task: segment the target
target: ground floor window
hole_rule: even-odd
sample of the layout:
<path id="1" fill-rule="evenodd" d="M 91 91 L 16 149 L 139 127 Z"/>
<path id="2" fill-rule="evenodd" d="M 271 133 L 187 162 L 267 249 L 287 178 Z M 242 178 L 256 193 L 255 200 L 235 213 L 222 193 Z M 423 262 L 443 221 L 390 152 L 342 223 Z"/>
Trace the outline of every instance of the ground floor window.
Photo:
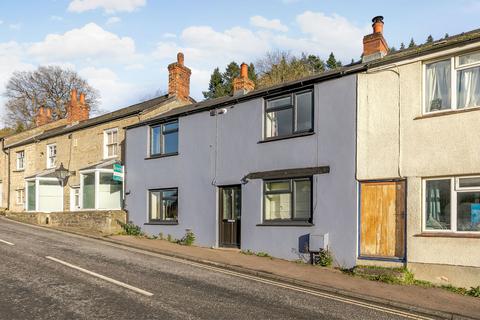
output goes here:
<path id="1" fill-rule="evenodd" d="M 73 211 L 80 209 L 80 187 L 76 186 L 75 187 L 71 187 L 70 192 L 70 210 Z"/>
<path id="2" fill-rule="evenodd" d="M 81 183 L 80 190 L 81 198 L 81 208 L 86 209 L 122 209 L 123 190 L 123 186 L 122 182 L 113 180 L 113 170 L 109 169 L 96 169 L 89 171 L 81 172 Z"/>
<path id="3" fill-rule="evenodd" d="M 64 211 L 63 194 L 63 185 L 61 181 L 55 178 L 36 177 L 30 180 L 26 181 L 26 197 L 27 201 L 26 206 L 27 211 L 52 212 Z"/>
<path id="4" fill-rule="evenodd" d="M 450 178 L 430 179 L 424 180 L 424 213 L 425 229 L 429 231 L 457 231 L 461 232 L 470 231 L 480 231 L 480 177 L 448 177 Z"/>
<path id="5" fill-rule="evenodd" d="M 178 188 L 171 188 L 169 189 L 161 189 L 149 190 L 149 222 L 178 222 Z"/>
<path id="6" fill-rule="evenodd" d="M 312 200 L 312 178 L 300 178 L 296 179 L 292 179 L 272 180 L 264 181 L 264 221 L 305 221 L 312 222 L 312 208 L 311 204 Z"/>
<path id="7" fill-rule="evenodd" d="M 23 205 L 25 201 L 25 189 L 17 189 L 16 192 L 16 204 L 19 205 Z"/>

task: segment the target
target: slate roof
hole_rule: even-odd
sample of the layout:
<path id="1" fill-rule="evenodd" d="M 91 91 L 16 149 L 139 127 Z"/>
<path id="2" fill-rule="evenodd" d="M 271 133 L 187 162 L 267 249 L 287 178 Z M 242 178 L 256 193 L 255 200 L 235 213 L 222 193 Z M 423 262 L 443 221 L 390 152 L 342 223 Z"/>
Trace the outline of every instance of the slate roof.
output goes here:
<path id="1" fill-rule="evenodd" d="M 41 132 L 33 136 L 28 137 L 28 138 L 10 145 L 6 145 L 5 148 L 9 148 L 19 146 L 61 135 L 108 122 L 119 119 L 138 114 L 151 108 L 173 101 L 176 97 L 168 97 L 168 95 L 165 95 L 126 107 L 115 111 L 82 121 L 76 124 L 62 126 Z"/>
<path id="2" fill-rule="evenodd" d="M 366 70 L 366 65 L 362 63 L 355 63 L 350 65 L 322 73 L 310 76 L 297 80 L 287 82 L 277 85 L 252 91 L 246 94 L 237 96 L 226 96 L 214 99 L 205 100 L 200 102 L 188 105 L 168 111 L 157 116 L 126 127 L 126 129 L 129 129 L 145 125 L 166 121 L 172 118 L 176 118 L 180 116 L 206 111 L 216 108 L 230 105 L 257 98 L 276 94 L 313 84 L 320 81 L 325 81 L 331 79 L 339 78 L 344 76 Z"/>

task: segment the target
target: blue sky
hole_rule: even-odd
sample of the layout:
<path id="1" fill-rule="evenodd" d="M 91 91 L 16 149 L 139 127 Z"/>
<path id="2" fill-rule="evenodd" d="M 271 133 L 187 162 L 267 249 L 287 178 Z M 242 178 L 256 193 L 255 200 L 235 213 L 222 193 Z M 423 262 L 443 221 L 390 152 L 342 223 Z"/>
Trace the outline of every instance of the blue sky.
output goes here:
<path id="1" fill-rule="evenodd" d="M 174 61 L 176 52 L 180 50 L 185 53 L 185 62 L 192 69 L 191 90 L 193 98 L 202 99 L 201 91 L 207 88 L 210 73 L 216 65 L 222 68 L 230 61 L 254 62 L 267 51 L 275 49 L 287 50 L 295 54 L 302 52 L 315 53 L 325 58 L 331 50 L 344 62 L 359 58 L 362 48 L 362 36 L 371 31 L 371 18 L 377 14 L 385 17 L 385 36 L 389 44 L 398 47 L 402 41 L 408 43 L 411 37 L 422 43 L 430 33 L 436 39 L 447 33 L 451 35 L 479 28 L 480 0 L 394 1 L 274 0 L 213 1 L 187 0 L 179 1 L 155 0 L 68 0 L 14 1 L 0 2 L 0 85 L 2 89 L 13 71 L 33 69 L 40 65 L 61 65 L 75 70 L 99 90 L 102 96 L 102 110 L 112 110 L 126 106 L 167 87 L 167 64 Z M 0 97 L 0 106 L 5 101 Z"/>

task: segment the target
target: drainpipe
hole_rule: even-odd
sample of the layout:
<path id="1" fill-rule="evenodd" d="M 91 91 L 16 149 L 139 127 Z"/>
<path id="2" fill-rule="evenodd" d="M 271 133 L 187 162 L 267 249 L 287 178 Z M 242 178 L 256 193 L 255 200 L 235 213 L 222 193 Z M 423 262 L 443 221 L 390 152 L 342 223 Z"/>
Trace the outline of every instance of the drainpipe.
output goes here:
<path id="1" fill-rule="evenodd" d="M 11 151 L 8 147 L 8 149 L 4 149 L 4 140 L 2 140 L 2 148 L 6 154 L 7 156 L 7 163 L 8 161 L 7 168 L 7 203 L 6 210 L 9 211 L 10 211 L 10 207 L 11 183 L 11 164 L 10 157 Z"/>

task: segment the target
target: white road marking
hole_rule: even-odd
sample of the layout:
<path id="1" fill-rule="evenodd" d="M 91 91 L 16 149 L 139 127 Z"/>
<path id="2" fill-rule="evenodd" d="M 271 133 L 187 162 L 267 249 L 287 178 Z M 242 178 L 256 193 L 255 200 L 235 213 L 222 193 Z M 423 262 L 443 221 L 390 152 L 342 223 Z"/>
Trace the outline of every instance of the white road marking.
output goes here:
<path id="1" fill-rule="evenodd" d="M 279 282 L 245 274 L 220 268 L 210 266 L 177 258 L 162 255 L 162 258 L 173 261 L 179 262 L 193 266 L 229 275 L 275 286 L 320 297 L 345 303 L 391 314 L 401 316 L 405 318 L 411 319 L 434 320 L 434 318 L 419 315 L 399 310 L 352 299 L 327 293 L 325 293 Z"/>
<path id="2" fill-rule="evenodd" d="M 0 242 L 11 246 L 14 246 L 14 244 L 10 242 L 0 239 Z"/>
<path id="3" fill-rule="evenodd" d="M 77 270 L 82 272 L 93 276 L 120 286 L 131 290 L 138 293 L 142 294 L 146 296 L 153 296 L 153 293 L 143 290 L 125 283 L 116 280 L 102 275 L 77 266 L 61 260 L 50 256 L 46 256 L 47 259 L 54 261 L 61 264 Z"/>
<path id="4" fill-rule="evenodd" d="M 88 239 L 84 236 L 74 234 L 70 234 L 65 232 L 52 229 L 47 230 L 50 232 L 56 233 L 75 238 L 92 241 L 105 245 L 132 252 L 138 253 L 193 266 L 229 275 L 251 280 L 308 294 L 362 307 L 404 317 L 410 319 L 434 320 L 435 318 L 428 317 L 403 311 L 399 309 L 386 307 L 372 303 L 358 301 L 352 298 L 348 298 L 338 295 L 307 289 L 300 286 L 291 285 L 276 281 L 265 279 L 261 277 L 253 276 L 237 272 L 227 270 L 223 268 L 215 267 L 208 265 L 166 255 L 119 244 L 91 238 Z M 44 227 L 37 226 L 9 220 L 9 222 L 20 224 L 32 228 L 40 229 L 46 231 Z M 61 262 L 52 257 L 46 257 L 52 260 L 65 264 L 65 262 Z"/>

